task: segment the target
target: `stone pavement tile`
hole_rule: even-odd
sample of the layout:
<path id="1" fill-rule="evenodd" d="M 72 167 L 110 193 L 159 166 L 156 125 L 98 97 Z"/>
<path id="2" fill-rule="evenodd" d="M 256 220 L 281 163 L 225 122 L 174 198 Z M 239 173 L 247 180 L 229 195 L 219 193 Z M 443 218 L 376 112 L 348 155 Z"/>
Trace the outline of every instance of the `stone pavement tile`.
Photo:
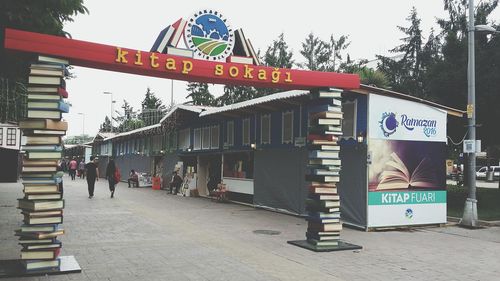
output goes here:
<path id="1" fill-rule="evenodd" d="M 500 228 L 491 228 L 474 231 L 465 230 L 454 227 L 423 228 L 412 231 L 365 232 L 347 229 L 342 232 L 342 239 L 364 246 L 364 250 L 323 253 L 316 253 L 286 244 L 288 240 L 303 239 L 306 226 L 304 219 L 234 204 L 219 204 L 205 199 L 174 196 L 149 189 L 129 189 L 120 184 L 117 188 L 117 198 L 110 200 L 105 182 L 99 181 L 96 187 L 96 197 L 91 200 L 87 198 L 85 183 L 82 179 L 71 182 L 65 181 L 65 197 L 66 203 L 64 227 L 68 233 L 62 237 L 64 255 L 74 255 L 83 269 L 82 274 L 67 275 L 68 280 L 285 280 L 465 280 L 495 280 L 499 275 L 500 253 Z M 19 254 L 19 247 L 13 233 L 21 218 L 14 204 L 21 192 L 19 185 L 7 184 L 0 191 L 0 258 L 16 258 Z M 259 229 L 276 230 L 280 235 L 260 235 L 252 232 Z M 29 280 L 51 280 L 31 277 Z"/>

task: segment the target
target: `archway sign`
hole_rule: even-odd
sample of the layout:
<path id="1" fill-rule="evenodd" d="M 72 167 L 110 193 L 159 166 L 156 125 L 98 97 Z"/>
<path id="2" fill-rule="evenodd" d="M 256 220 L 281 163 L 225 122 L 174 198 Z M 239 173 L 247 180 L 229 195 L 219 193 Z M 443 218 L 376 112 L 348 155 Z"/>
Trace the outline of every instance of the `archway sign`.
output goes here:
<path id="1" fill-rule="evenodd" d="M 10 272 L 6 275 L 18 276 L 25 274 L 52 274 L 81 271 L 75 258 L 58 257 L 58 250 L 43 249 L 47 255 L 45 263 L 38 261 L 39 253 L 29 248 L 59 248 L 60 244 L 55 237 L 64 233 L 56 224 L 62 223 L 62 193 L 50 190 L 58 182 L 54 166 L 60 155 L 60 138 L 65 132 L 67 125 L 61 118 L 61 114 L 69 111 L 63 99 L 68 96 L 64 86 L 65 65 L 72 65 L 147 76 L 188 81 L 282 89 L 311 89 L 311 97 L 315 99 L 316 109 L 310 111 L 309 119 L 311 126 L 308 133 L 309 158 L 306 179 L 310 183 L 308 187 L 310 193 L 306 204 L 309 215 L 306 240 L 288 241 L 289 243 L 315 251 L 331 251 L 361 248 L 340 240 L 340 199 L 337 193 L 340 166 L 339 147 L 336 142 L 341 133 L 341 94 L 343 90 L 360 88 L 358 75 L 267 67 L 261 65 L 250 41 L 240 29 L 233 29 L 223 15 L 213 10 L 201 10 L 186 19 L 180 19 L 163 29 L 149 51 L 137 50 L 12 29 L 5 29 L 5 49 L 38 54 L 38 61 L 31 66 L 27 99 L 32 103 L 28 107 L 27 119 L 20 123 L 26 143 L 23 148 L 26 152 L 23 168 L 23 181 L 25 196 L 19 203 L 25 217 L 23 227 L 17 233 L 23 246 L 21 253 L 22 262 L 10 264 L 10 268 L 20 268 L 17 273 Z M 42 108 L 52 102 L 56 109 L 54 115 L 47 114 L 49 107 Z M 41 217 L 48 217 L 52 219 L 36 221 Z M 184 38 L 184 48 L 178 44 Z M 37 230 L 38 235 L 29 234 Z M 60 214 L 61 220 L 54 219 Z"/>

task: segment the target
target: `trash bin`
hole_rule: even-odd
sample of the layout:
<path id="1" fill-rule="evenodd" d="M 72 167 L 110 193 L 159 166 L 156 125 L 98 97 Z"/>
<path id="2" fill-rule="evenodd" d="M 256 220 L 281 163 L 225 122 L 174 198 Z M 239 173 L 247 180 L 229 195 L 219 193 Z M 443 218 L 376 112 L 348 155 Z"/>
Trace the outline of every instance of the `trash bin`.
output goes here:
<path id="1" fill-rule="evenodd" d="M 159 177 L 152 177 L 152 189 L 155 190 L 160 190 L 161 188 L 161 178 Z"/>
<path id="2" fill-rule="evenodd" d="M 493 182 L 493 178 L 494 172 L 492 171 L 487 171 L 486 176 L 486 181 L 491 182 Z"/>

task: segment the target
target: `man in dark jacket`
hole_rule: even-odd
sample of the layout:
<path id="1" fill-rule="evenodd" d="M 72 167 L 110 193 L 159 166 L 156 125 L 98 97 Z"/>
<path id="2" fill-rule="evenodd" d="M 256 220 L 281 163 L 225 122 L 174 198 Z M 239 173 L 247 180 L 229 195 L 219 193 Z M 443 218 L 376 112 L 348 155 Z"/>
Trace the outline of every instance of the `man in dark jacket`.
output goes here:
<path id="1" fill-rule="evenodd" d="M 172 189 L 174 190 L 173 193 L 175 195 L 178 193 L 180 188 L 182 184 L 182 178 L 178 175 L 177 171 L 174 171 L 172 174 L 172 176 L 170 184 L 170 191 L 172 194 Z"/>
<path id="2" fill-rule="evenodd" d="M 95 162 L 95 158 L 96 157 L 92 156 L 90 158 L 90 162 L 85 165 L 85 167 L 87 178 L 89 197 L 89 199 L 93 198 L 94 194 L 95 182 L 98 181 L 99 175 L 98 168 Z"/>

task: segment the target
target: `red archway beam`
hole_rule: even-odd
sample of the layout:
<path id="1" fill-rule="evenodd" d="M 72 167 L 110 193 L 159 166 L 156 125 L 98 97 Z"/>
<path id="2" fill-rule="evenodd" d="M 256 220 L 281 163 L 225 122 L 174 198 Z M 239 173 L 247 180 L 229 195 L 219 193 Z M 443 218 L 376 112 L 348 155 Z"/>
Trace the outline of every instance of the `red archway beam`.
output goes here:
<path id="1" fill-rule="evenodd" d="M 285 89 L 308 89 L 324 87 L 332 87 L 346 89 L 358 89 L 360 84 L 359 75 L 277 68 L 202 60 L 136 50 L 49 35 L 10 29 L 6 29 L 5 36 L 5 49 L 35 53 L 68 59 L 71 65 L 149 76 L 188 81 L 203 82 L 219 84 L 240 85 Z"/>

